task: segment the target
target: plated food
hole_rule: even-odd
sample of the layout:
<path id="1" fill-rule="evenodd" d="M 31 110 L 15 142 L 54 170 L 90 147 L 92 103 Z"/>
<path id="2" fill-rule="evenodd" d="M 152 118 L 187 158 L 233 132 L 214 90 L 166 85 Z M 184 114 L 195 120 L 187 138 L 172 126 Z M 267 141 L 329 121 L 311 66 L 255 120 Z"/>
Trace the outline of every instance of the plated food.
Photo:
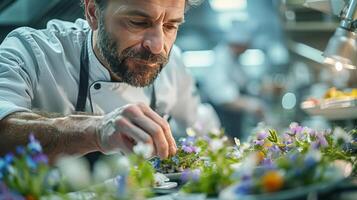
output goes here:
<path id="1" fill-rule="evenodd" d="M 333 87 L 326 91 L 323 99 L 309 98 L 301 103 L 301 108 L 306 112 L 311 115 L 318 115 L 323 116 L 328 119 L 334 120 L 347 119 L 352 119 L 357 118 L 357 88 L 348 89 L 344 91 L 336 89 L 337 88 Z"/>

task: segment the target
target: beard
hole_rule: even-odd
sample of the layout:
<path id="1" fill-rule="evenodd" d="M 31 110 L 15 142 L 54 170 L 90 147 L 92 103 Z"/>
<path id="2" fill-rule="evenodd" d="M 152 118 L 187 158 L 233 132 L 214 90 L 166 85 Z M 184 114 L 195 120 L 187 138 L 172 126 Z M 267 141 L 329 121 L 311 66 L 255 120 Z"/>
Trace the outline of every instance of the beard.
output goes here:
<path id="1" fill-rule="evenodd" d="M 99 51 L 102 56 L 108 64 L 111 71 L 116 75 L 124 82 L 130 85 L 137 87 L 144 87 L 149 85 L 153 83 L 158 76 L 161 71 L 168 61 L 168 56 L 161 54 L 152 54 L 148 49 L 144 48 L 137 50 L 132 47 L 126 48 L 120 54 L 118 50 L 119 43 L 109 35 L 109 33 L 106 29 L 104 21 L 104 17 L 101 17 L 99 24 L 98 39 L 98 43 Z"/>

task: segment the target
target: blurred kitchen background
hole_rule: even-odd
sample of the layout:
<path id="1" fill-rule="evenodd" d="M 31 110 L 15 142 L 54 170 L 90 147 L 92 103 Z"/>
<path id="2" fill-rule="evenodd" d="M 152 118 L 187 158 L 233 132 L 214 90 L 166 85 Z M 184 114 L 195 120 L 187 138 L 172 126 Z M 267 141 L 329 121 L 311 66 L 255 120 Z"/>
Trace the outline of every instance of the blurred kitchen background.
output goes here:
<path id="1" fill-rule="evenodd" d="M 316 115 L 309 114 L 301 108 L 301 103 L 310 98 L 322 100 L 329 88 L 334 87 L 342 91 L 351 92 L 351 88 L 357 88 L 357 70 L 347 69 L 340 64 L 330 65 L 322 64 L 324 60 L 321 54 L 340 23 L 339 14 L 349 2 L 348 0 L 264 0 L 205 0 L 201 6 L 189 10 L 186 15 L 186 21 L 179 31 L 176 43 L 182 50 L 184 62 L 188 70 L 195 78 L 203 101 L 213 104 L 217 111 L 229 135 L 241 137 L 245 137 L 259 121 L 264 121 L 269 125 L 276 127 L 285 127 L 294 121 L 313 127 L 330 127 L 334 124 L 352 127 L 356 127 L 356 114 L 342 114 L 339 118 L 330 117 L 331 113 Z M 54 18 L 71 21 L 84 16 L 78 0 L 0 0 L 0 41 L 2 41 L 11 30 L 21 26 L 28 26 L 36 28 L 44 28 L 47 21 Z M 224 53 L 218 47 L 237 42 L 243 45 L 237 47 L 240 55 L 229 58 L 224 58 L 230 53 Z M 241 106 L 232 107 L 222 105 L 237 95 L 248 98 Z M 213 70 L 216 66 L 222 66 L 222 72 Z M 350 110 L 357 112 L 356 105 L 352 105 Z M 222 82 L 233 85 L 219 87 Z M 224 62 L 228 59 L 232 59 L 231 63 Z M 208 87 L 213 84 L 218 87 Z M 231 80 L 226 81 L 227 77 Z"/>

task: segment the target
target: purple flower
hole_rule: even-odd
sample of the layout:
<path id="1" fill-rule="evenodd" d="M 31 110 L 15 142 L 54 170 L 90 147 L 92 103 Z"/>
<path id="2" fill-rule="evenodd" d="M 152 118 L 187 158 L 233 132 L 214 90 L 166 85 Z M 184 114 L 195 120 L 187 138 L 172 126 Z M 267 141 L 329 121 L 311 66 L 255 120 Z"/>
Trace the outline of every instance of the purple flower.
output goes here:
<path id="1" fill-rule="evenodd" d="M 192 172 L 192 180 L 196 182 L 200 179 L 201 171 L 198 169 L 194 169 Z"/>
<path id="2" fill-rule="evenodd" d="M 41 164 L 41 163 L 44 164 L 48 164 L 48 158 L 45 154 L 41 153 L 39 154 L 38 154 L 34 156 L 33 155 L 33 159 L 36 163 Z"/>
<path id="3" fill-rule="evenodd" d="M 181 175 L 181 181 L 185 183 L 185 182 L 192 181 L 196 182 L 200 179 L 201 171 L 199 169 L 189 170 L 187 170 L 187 169 L 183 171 Z"/>
<path id="4" fill-rule="evenodd" d="M 289 135 L 293 135 L 292 136 L 297 134 L 303 131 L 303 127 L 298 124 L 299 123 L 294 122 L 290 124 L 290 130 Z"/>
<path id="5" fill-rule="evenodd" d="M 259 133 L 258 132 L 257 139 L 259 140 L 263 140 L 267 138 L 268 137 L 268 133 L 264 131 L 263 131 Z"/>
<path id="6" fill-rule="evenodd" d="M 320 147 L 324 147 L 323 148 L 328 146 L 328 143 L 324 135 L 322 134 L 324 133 L 317 133 L 316 136 L 316 144 L 313 145 L 314 150 L 315 149 Z"/>
<path id="7" fill-rule="evenodd" d="M 25 199 L 21 196 L 15 193 L 11 192 L 8 188 L 4 183 L 0 182 L 0 199 L 3 200 L 23 200 Z"/>
<path id="8" fill-rule="evenodd" d="M 192 147 L 190 146 L 185 146 L 187 145 L 183 146 L 182 147 L 183 151 L 187 153 L 192 153 L 193 151 Z"/>
<path id="9" fill-rule="evenodd" d="M 273 145 L 269 148 L 271 152 L 276 153 L 280 153 L 281 152 L 280 148 L 276 145 Z"/>
<path id="10" fill-rule="evenodd" d="M 293 139 L 292 138 L 289 134 L 285 133 L 284 133 L 282 137 L 282 140 L 283 144 L 288 145 L 293 143 Z"/>
<path id="11" fill-rule="evenodd" d="M 260 146 L 264 145 L 264 140 L 255 140 L 253 141 L 254 145 L 256 145 Z"/>
<path id="12" fill-rule="evenodd" d="M 308 133 L 310 136 L 311 137 L 316 137 L 316 131 L 312 129 L 309 129 Z"/>
<path id="13" fill-rule="evenodd" d="M 262 162 L 262 166 L 266 168 L 274 168 L 275 167 L 273 162 L 272 159 L 268 158 L 264 158 Z"/>

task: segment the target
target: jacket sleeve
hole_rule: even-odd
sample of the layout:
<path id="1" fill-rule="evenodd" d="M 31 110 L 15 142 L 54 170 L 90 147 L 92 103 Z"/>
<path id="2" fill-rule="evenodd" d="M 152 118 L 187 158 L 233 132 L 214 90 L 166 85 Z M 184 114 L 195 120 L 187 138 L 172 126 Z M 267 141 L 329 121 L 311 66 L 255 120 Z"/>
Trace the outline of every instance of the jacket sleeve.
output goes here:
<path id="1" fill-rule="evenodd" d="M 30 111 L 31 107 L 31 101 L 33 97 L 33 89 L 34 79 L 30 77 L 35 77 L 35 66 L 33 56 L 29 51 L 30 45 L 27 46 L 28 43 L 26 43 L 25 38 L 20 36 L 18 32 L 14 31 L 6 38 L 0 46 L 0 120 L 12 113 L 20 111 Z"/>

